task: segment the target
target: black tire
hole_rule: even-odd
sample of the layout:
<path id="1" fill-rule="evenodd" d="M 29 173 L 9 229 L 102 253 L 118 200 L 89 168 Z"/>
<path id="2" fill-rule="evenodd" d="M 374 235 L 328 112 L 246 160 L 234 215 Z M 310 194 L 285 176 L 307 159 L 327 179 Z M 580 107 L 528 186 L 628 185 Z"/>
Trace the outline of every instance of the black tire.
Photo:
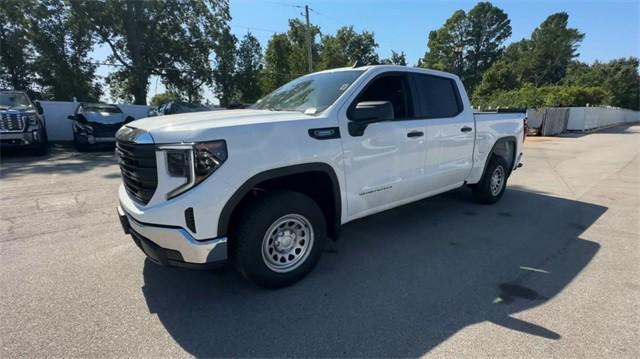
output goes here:
<path id="1" fill-rule="evenodd" d="M 46 143 L 39 143 L 34 147 L 33 152 L 36 156 L 44 156 L 48 154 L 48 147 Z"/>
<path id="2" fill-rule="evenodd" d="M 289 191 L 274 191 L 265 193 L 244 208 L 241 213 L 231 239 L 232 256 L 236 266 L 243 276 L 258 285 L 267 288 L 278 288 L 290 285 L 298 281 L 308 274 L 316 265 L 322 253 L 327 236 L 326 223 L 323 213 L 315 201 L 303 194 Z M 281 263 L 272 263 L 265 256 L 269 250 L 274 250 L 271 245 L 273 238 L 283 231 L 280 227 L 270 228 L 281 220 L 287 221 L 288 216 L 295 216 L 305 219 L 310 226 L 310 230 L 306 232 L 302 226 L 293 230 L 298 231 L 298 237 L 294 234 L 287 238 L 287 243 L 296 246 L 303 242 L 307 244 L 306 250 L 302 251 L 299 258 L 290 269 L 282 269 L 278 272 L 271 268 Z M 278 252 L 270 252 L 275 255 L 274 260 L 281 255 L 278 259 L 282 260 L 285 255 Z M 289 261 L 293 255 L 293 250 L 288 256 Z M 273 233 L 267 238 L 267 230 Z M 263 250 L 263 246 L 270 247 Z"/>
<path id="3" fill-rule="evenodd" d="M 506 185 L 509 173 L 507 162 L 500 156 L 493 155 L 490 160 L 480 182 L 471 187 L 474 198 L 478 202 L 484 204 L 493 204 L 500 200 L 506 189 Z M 492 178 L 497 171 L 501 171 L 502 175 L 501 174 L 502 179 L 500 185 L 501 187 L 498 192 L 497 187 L 492 186 Z"/>
<path id="4" fill-rule="evenodd" d="M 48 154 L 49 146 L 48 140 L 46 136 L 46 134 L 41 134 L 42 141 L 36 144 L 33 149 L 33 153 L 38 156 L 44 156 Z"/>
<path id="5" fill-rule="evenodd" d="M 78 152 L 85 152 L 89 150 L 89 149 L 88 145 L 80 143 L 75 133 L 74 134 L 74 146 Z"/>

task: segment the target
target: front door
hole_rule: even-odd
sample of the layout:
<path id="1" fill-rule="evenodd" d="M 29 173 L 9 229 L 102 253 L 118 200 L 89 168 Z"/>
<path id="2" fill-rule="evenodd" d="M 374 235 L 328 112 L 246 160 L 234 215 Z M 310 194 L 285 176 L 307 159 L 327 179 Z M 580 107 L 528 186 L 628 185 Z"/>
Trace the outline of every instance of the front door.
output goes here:
<path id="1" fill-rule="evenodd" d="M 394 109 L 394 120 L 369 124 L 361 135 L 349 134 L 347 112 L 342 111 L 339 119 L 345 162 L 347 198 L 347 216 L 351 218 L 359 217 L 391 207 L 404 199 L 417 195 L 425 189 L 421 187 L 424 171 L 426 130 L 423 121 L 415 120 L 412 97 L 410 93 L 409 79 L 406 73 L 386 73 L 372 79 L 349 106 L 355 106 L 358 102 L 369 101 L 390 101 Z"/>

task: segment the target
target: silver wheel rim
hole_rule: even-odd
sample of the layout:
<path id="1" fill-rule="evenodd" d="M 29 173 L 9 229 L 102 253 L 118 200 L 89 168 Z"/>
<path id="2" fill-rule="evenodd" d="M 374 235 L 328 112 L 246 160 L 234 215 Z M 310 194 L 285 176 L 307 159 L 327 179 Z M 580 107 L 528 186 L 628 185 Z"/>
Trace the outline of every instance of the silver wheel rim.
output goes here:
<path id="1" fill-rule="evenodd" d="M 490 185 L 491 193 L 493 196 L 497 196 L 501 191 L 504 185 L 505 173 L 503 166 L 499 166 L 494 169 L 494 170 L 491 177 Z"/>
<path id="2" fill-rule="evenodd" d="M 296 214 L 288 214 L 274 221 L 265 233 L 262 243 L 262 257 L 265 264 L 270 270 L 280 273 L 285 273 L 293 271 L 304 263 L 310 252 L 313 246 L 314 238 L 313 228 L 308 219 L 303 216 Z"/>

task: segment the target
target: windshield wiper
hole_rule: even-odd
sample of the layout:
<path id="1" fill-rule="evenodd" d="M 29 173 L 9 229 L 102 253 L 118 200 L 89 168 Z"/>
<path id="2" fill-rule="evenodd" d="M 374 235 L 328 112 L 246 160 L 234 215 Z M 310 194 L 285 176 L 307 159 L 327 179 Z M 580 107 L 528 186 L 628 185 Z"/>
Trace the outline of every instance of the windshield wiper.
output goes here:
<path id="1" fill-rule="evenodd" d="M 286 111 L 285 109 L 277 107 L 268 107 L 266 108 L 270 111 Z"/>

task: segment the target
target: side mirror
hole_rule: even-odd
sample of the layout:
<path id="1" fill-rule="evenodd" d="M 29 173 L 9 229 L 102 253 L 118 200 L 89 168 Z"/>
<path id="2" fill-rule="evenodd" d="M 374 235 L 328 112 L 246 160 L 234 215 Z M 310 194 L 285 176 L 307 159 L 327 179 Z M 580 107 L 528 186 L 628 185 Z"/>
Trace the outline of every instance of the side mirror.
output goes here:
<path id="1" fill-rule="evenodd" d="M 355 137 L 362 136 L 367 126 L 372 123 L 393 120 L 394 118 L 394 112 L 393 105 L 388 101 L 366 101 L 362 102 L 359 102 L 352 110 L 348 117 L 351 120 L 348 125 L 349 134 Z"/>
<path id="2" fill-rule="evenodd" d="M 394 120 L 394 111 L 393 106 L 390 101 L 365 101 L 363 102 L 359 102 L 353 110 L 350 119 L 353 121 L 358 122 L 365 121 L 370 123 L 390 120 Z"/>
<path id="3" fill-rule="evenodd" d="M 35 105 L 37 113 L 41 115 L 44 113 L 41 103 L 39 101 L 35 101 Z"/>
<path id="4" fill-rule="evenodd" d="M 67 118 L 70 120 L 75 120 L 76 119 L 75 115 L 69 115 Z"/>

